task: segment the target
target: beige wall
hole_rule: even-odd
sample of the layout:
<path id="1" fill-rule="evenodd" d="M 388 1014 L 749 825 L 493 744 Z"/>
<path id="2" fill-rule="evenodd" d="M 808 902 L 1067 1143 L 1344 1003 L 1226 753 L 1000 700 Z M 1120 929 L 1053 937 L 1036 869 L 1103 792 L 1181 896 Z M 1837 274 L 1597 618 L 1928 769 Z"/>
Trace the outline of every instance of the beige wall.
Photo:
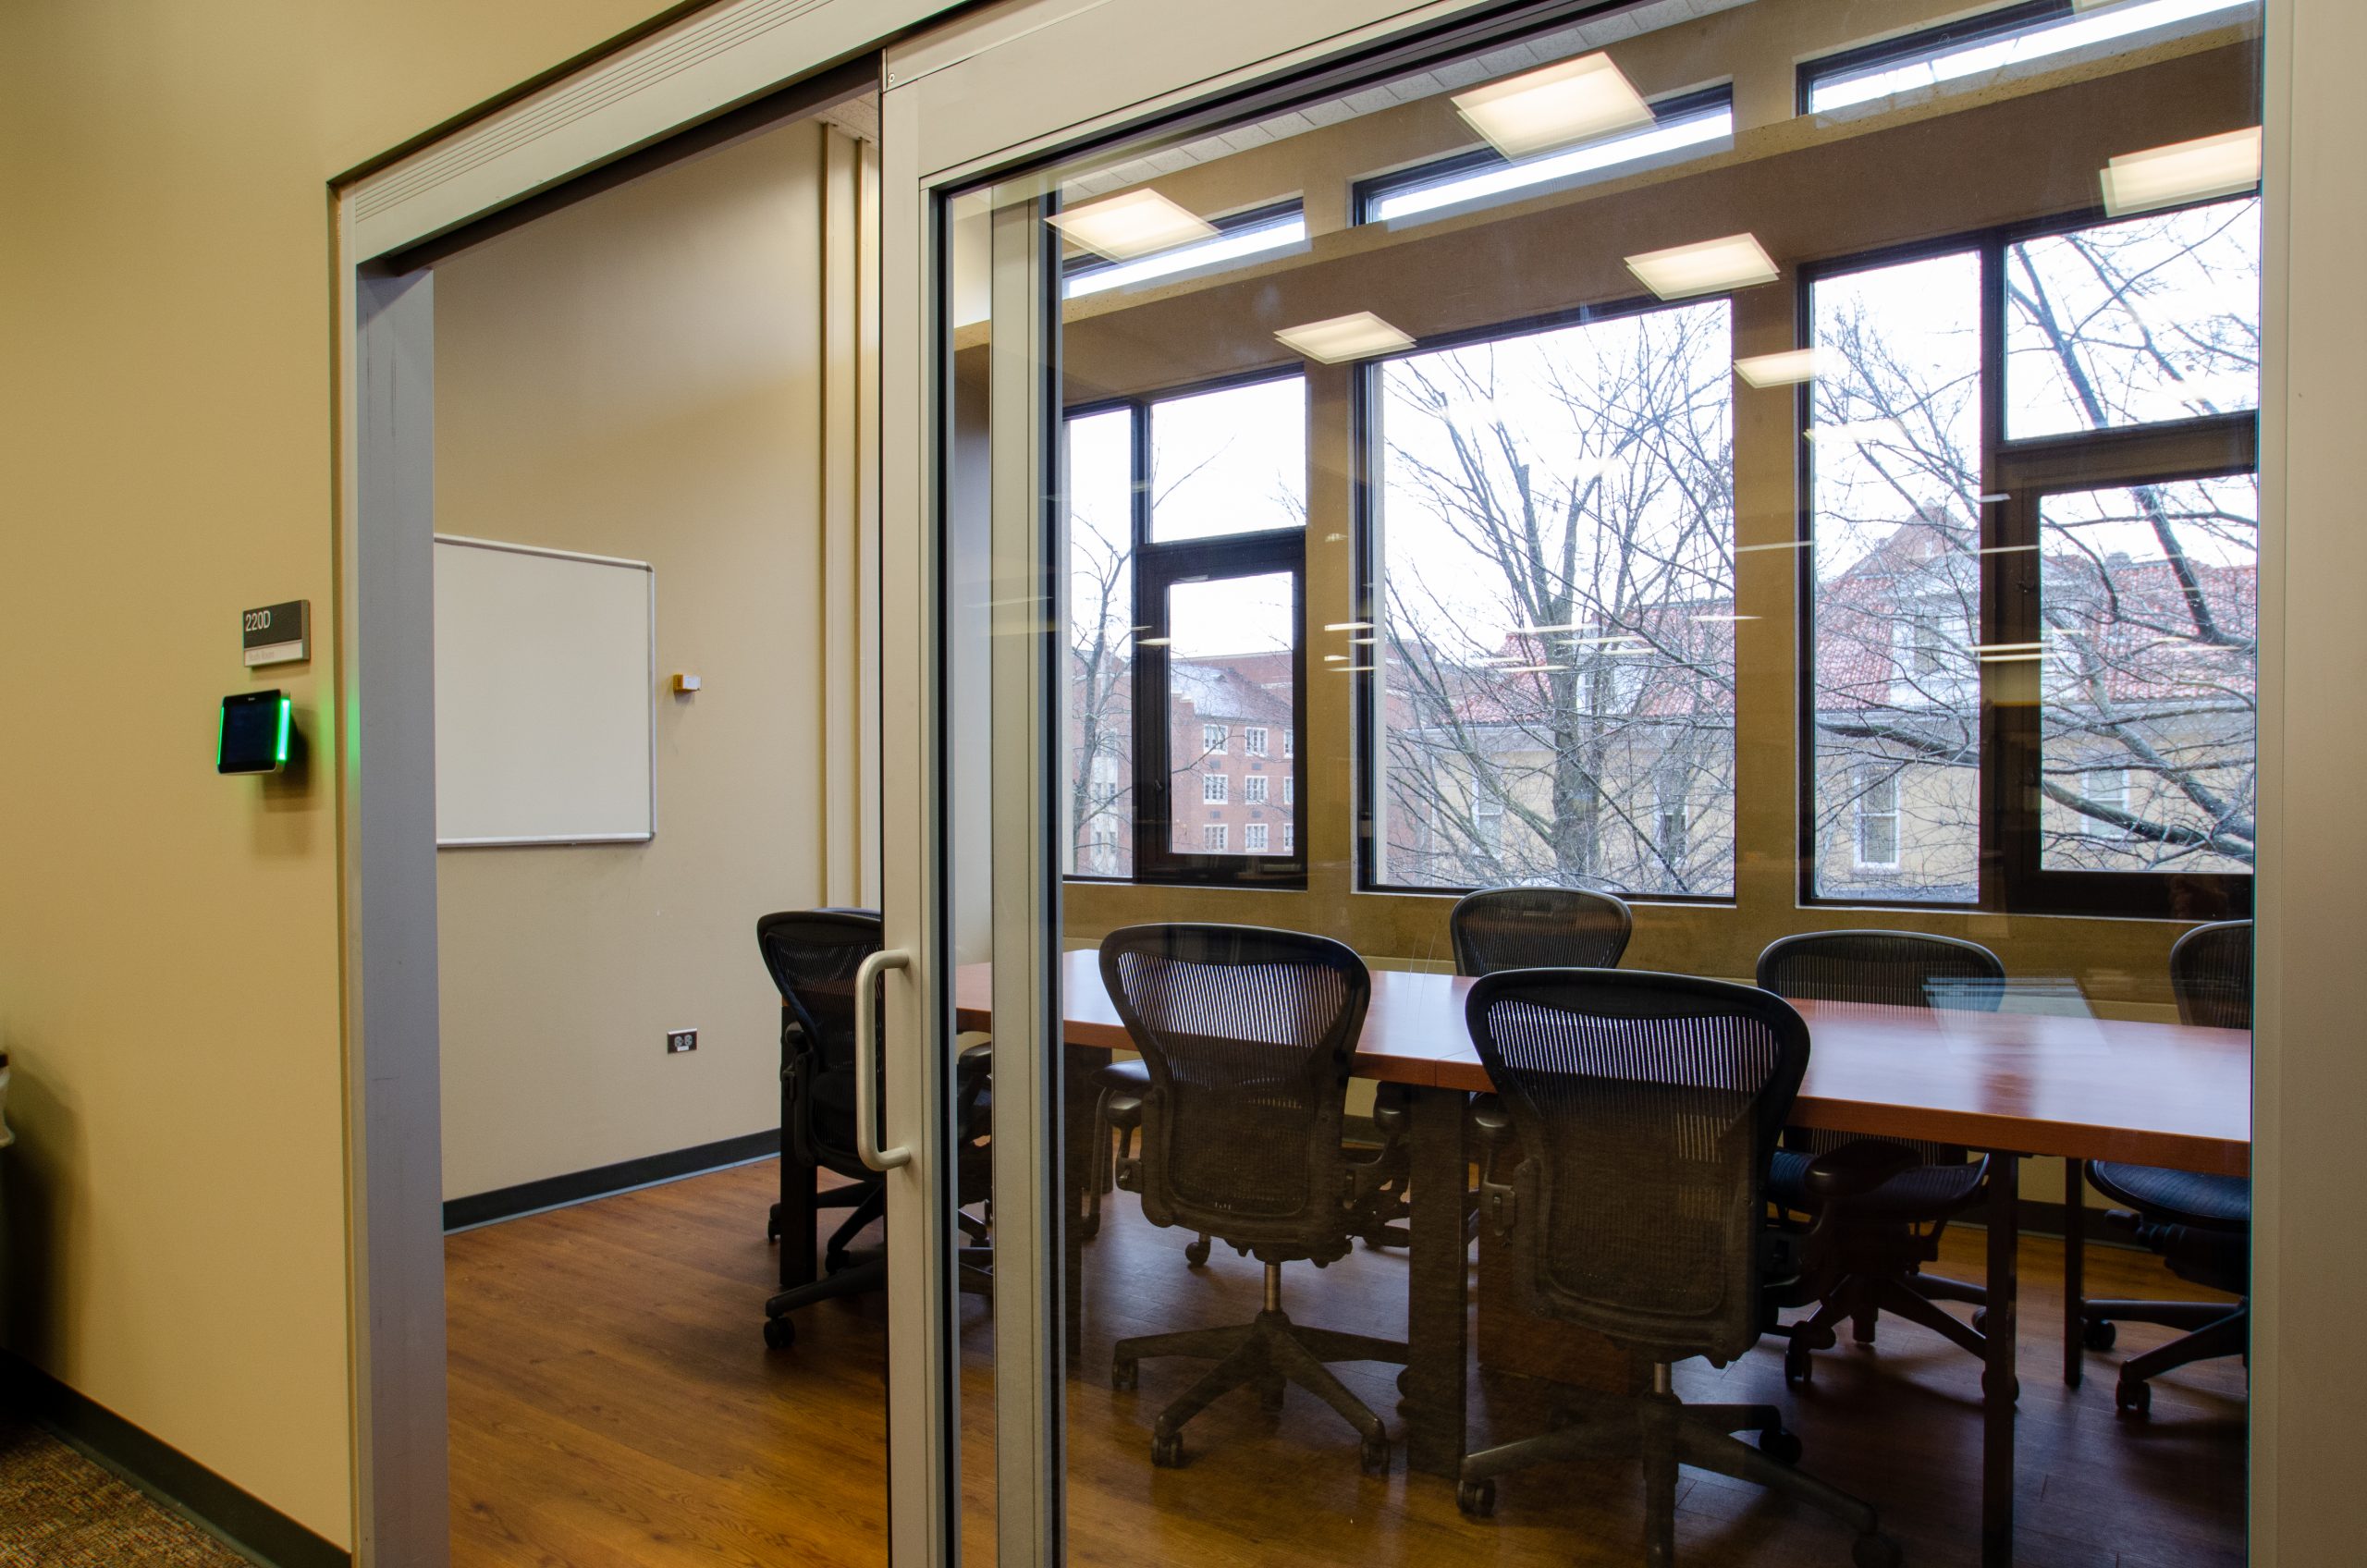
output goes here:
<path id="1" fill-rule="evenodd" d="M 649 843 L 450 851 L 438 854 L 444 1191 L 455 1197 L 778 1126 L 778 1000 L 756 955 L 753 922 L 765 911 L 826 902 L 823 631 L 827 598 L 853 599 L 856 584 L 827 577 L 823 483 L 824 159 L 838 131 L 809 121 L 786 127 L 580 202 L 436 266 L 435 506 L 438 531 L 645 560 L 656 570 L 656 835 Z M 665 1031 L 697 1027 L 695 1054 L 665 1055 Z M 676 670 L 703 677 L 694 695 L 665 691 Z"/>
<path id="2" fill-rule="evenodd" d="M 0 1158 L 6 1205 L 7 1345 L 334 1541 L 350 1539 L 337 823 L 330 767 L 285 788 L 213 776 L 214 708 L 223 693 L 274 683 L 293 687 L 308 732 L 325 741 L 333 669 L 325 655 L 293 671 L 250 678 L 239 663 L 236 617 L 241 608 L 300 595 L 313 603 L 316 648 L 335 647 L 331 178 L 633 25 L 657 0 L 411 0 L 395 6 L 258 0 L 234 6 L 111 0 L 0 7 L 0 337 L 9 345 L 0 386 L 0 643 L 16 692 L 0 805 L 0 1044 L 14 1056 L 16 1146 Z M 18 745 L 35 733 L 56 738 L 36 764 Z"/>

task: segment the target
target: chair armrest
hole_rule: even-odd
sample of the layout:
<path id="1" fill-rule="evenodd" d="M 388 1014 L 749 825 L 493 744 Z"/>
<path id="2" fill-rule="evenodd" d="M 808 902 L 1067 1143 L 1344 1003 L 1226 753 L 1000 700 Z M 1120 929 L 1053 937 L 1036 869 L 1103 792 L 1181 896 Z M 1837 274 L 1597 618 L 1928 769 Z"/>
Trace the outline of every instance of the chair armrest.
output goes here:
<path id="1" fill-rule="evenodd" d="M 1468 1123 L 1482 1154 L 1478 1194 L 1480 1211 L 1499 1237 L 1508 1235 L 1518 1223 L 1516 1189 L 1499 1173 L 1516 1141 L 1512 1121 L 1501 1100 L 1493 1095 L 1476 1096 L 1468 1114 Z"/>
<path id="2" fill-rule="evenodd" d="M 1815 1157 L 1804 1176 L 1804 1186 L 1809 1194 L 1822 1204 L 1840 1202 L 1870 1194 L 1896 1176 L 1922 1164 L 1921 1155 L 1905 1145 L 1880 1139 L 1861 1139 Z"/>

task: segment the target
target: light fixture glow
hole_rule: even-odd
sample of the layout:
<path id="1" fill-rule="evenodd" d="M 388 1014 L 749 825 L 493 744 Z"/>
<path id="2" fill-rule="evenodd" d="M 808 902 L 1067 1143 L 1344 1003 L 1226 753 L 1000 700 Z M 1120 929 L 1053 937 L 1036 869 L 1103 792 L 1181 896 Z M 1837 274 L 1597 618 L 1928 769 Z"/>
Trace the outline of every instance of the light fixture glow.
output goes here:
<path id="1" fill-rule="evenodd" d="M 2100 4 L 2097 0 L 2075 1 L 2075 15 L 2037 23 L 2022 30 L 1941 48 L 1926 55 L 1870 68 L 1861 74 L 1837 76 L 1815 81 L 1810 92 L 1809 111 L 1816 114 L 1876 100 L 1918 88 L 1938 86 L 2230 10 L 2253 8 L 2259 0 L 2137 0 L 2128 4 Z"/>
<path id="2" fill-rule="evenodd" d="M 1813 348 L 1741 358 L 1734 361 L 1735 372 L 1748 385 L 1756 388 L 1797 385 L 1832 373 L 1834 366 L 1831 350 Z"/>
<path id="3" fill-rule="evenodd" d="M 2110 215 L 2122 216 L 2211 197 L 2249 191 L 2260 183 L 2262 167 L 2262 129 L 2256 127 L 2113 157 L 2100 176 L 2104 204 Z"/>
<path id="4" fill-rule="evenodd" d="M 1324 629 L 1328 631 L 1362 631 L 1373 630 L 1374 622 L 1357 620 L 1339 623 L 1327 623 Z"/>
<path id="5" fill-rule="evenodd" d="M 1219 234 L 1215 227 L 1156 191 L 1144 188 L 1047 218 L 1047 222 L 1068 239 L 1111 261 L 1123 262 L 1193 242 L 1209 239 Z"/>
<path id="6" fill-rule="evenodd" d="M 1752 234 L 1744 233 L 1625 257 L 1627 267 L 1660 299 L 1672 300 L 1772 283 L 1780 276 L 1780 269 Z"/>
<path id="7" fill-rule="evenodd" d="M 1590 139 L 1653 124 L 1650 107 L 1607 55 L 1599 53 L 1564 61 L 1453 96 L 1457 113 L 1507 159 L 1515 159 Z"/>
<path id="8" fill-rule="evenodd" d="M 1767 551 L 1805 549 L 1811 547 L 1811 542 L 1807 540 L 1793 540 L 1759 544 L 1735 545 L 1735 554 Z"/>
<path id="9" fill-rule="evenodd" d="M 1412 337 L 1368 311 L 1357 312 L 1278 330 L 1274 337 L 1286 347 L 1321 363 L 1336 363 L 1401 350 L 1413 346 Z"/>
<path id="10" fill-rule="evenodd" d="M 1723 105 L 1710 112 L 1676 117 L 1646 129 L 1595 141 L 1547 155 L 1408 185 L 1379 196 L 1368 210 L 1367 221 L 1392 222 L 1468 202 L 1622 167 L 1715 142 L 1731 141 L 1734 127 L 1732 109 Z"/>
<path id="11" fill-rule="evenodd" d="M 292 699 L 284 695 L 279 702 L 276 754 L 276 761 L 282 766 L 288 761 L 292 714 Z"/>
<path id="12" fill-rule="evenodd" d="M 1166 637 L 1139 637 L 1135 639 L 1137 646 L 1166 646 L 1171 644 L 1171 638 Z"/>

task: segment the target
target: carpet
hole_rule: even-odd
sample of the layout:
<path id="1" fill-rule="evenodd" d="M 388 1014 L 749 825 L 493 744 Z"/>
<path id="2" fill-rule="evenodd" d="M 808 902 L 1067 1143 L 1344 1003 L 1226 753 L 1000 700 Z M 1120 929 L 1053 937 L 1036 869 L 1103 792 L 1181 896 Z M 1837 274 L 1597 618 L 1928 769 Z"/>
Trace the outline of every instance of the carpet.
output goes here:
<path id="1" fill-rule="evenodd" d="M 42 1428 L 10 1416 L 0 1415 L 0 1566 L 38 1565 L 42 1568 L 251 1568 L 247 1560 Z"/>

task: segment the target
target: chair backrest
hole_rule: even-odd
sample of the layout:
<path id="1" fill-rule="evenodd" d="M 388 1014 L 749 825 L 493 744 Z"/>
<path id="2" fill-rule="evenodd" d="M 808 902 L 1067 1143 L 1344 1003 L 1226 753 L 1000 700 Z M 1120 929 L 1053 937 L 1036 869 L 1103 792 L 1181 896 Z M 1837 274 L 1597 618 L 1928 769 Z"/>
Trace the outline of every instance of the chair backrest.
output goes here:
<path id="1" fill-rule="evenodd" d="M 767 914 L 757 921 L 757 936 L 764 961 L 784 1002 L 783 1047 L 786 1065 L 801 1073 L 805 1091 L 798 1096 L 795 1112 L 804 1125 L 789 1132 L 835 1168 L 855 1158 L 855 1131 L 852 1110 L 854 978 L 861 962 L 883 945 L 880 915 L 869 910 L 828 908 Z"/>
<path id="2" fill-rule="evenodd" d="M 1341 1256 L 1348 1246 L 1339 1194 L 1346 1170 L 1342 1145 L 1346 1084 L 1371 990 L 1367 968 L 1352 949 L 1328 937 L 1277 930 L 1221 925 L 1167 924 L 1125 927 L 1104 937 L 1099 957 L 1105 985 L 1149 1073 L 1138 1182 L 1146 1214 L 1154 1223 L 1189 1225 L 1271 1257 Z"/>
<path id="3" fill-rule="evenodd" d="M 1787 998 L 1995 1011 L 2003 999 L 2005 969 L 1995 955 L 1981 944 L 1949 937 L 1888 930 L 1841 930 L 1800 934 L 1777 939 L 1764 949 L 1757 963 L 1758 985 Z"/>
<path id="4" fill-rule="evenodd" d="M 1466 1014 L 1471 1035 L 1522 1144 L 1514 1232 L 1515 1265 L 1534 1312 L 1587 1327 L 1661 1361 L 1701 1354 L 1730 1360 L 1755 1342 L 1760 1329 L 1760 1277 L 1767 1172 L 1778 1133 L 1787 1118 L 1809 1057 L 1809 1029 L 1794 1008 L 1762 989 L 1697 977 L 1611 970 L 1535 970 L 1482 976 L 1469 991 Z"/>
<path id="5" fill-rule="evenodd" d="M 1452 909 L 1449 925 L 1459 974 L 1480 975 L 1501 970 L 1549 967 L 1615 968 L 1629 940 L 1633 921 L 1628 905 L 1613 895 L 1578 888 L 1550 887 L 1486 888 L 1463 897 Z"/>
<path id="6" fill-rule="evenodd" d="M 2170 976 L 2182 1023 L 2194 1025 L 2249 1030 L 2252 1025 L 2253 970 L 2252 921 L 2239 920 L 2201 925 L 2186 931 L 2174 945 L 2169 961 Z"/>

